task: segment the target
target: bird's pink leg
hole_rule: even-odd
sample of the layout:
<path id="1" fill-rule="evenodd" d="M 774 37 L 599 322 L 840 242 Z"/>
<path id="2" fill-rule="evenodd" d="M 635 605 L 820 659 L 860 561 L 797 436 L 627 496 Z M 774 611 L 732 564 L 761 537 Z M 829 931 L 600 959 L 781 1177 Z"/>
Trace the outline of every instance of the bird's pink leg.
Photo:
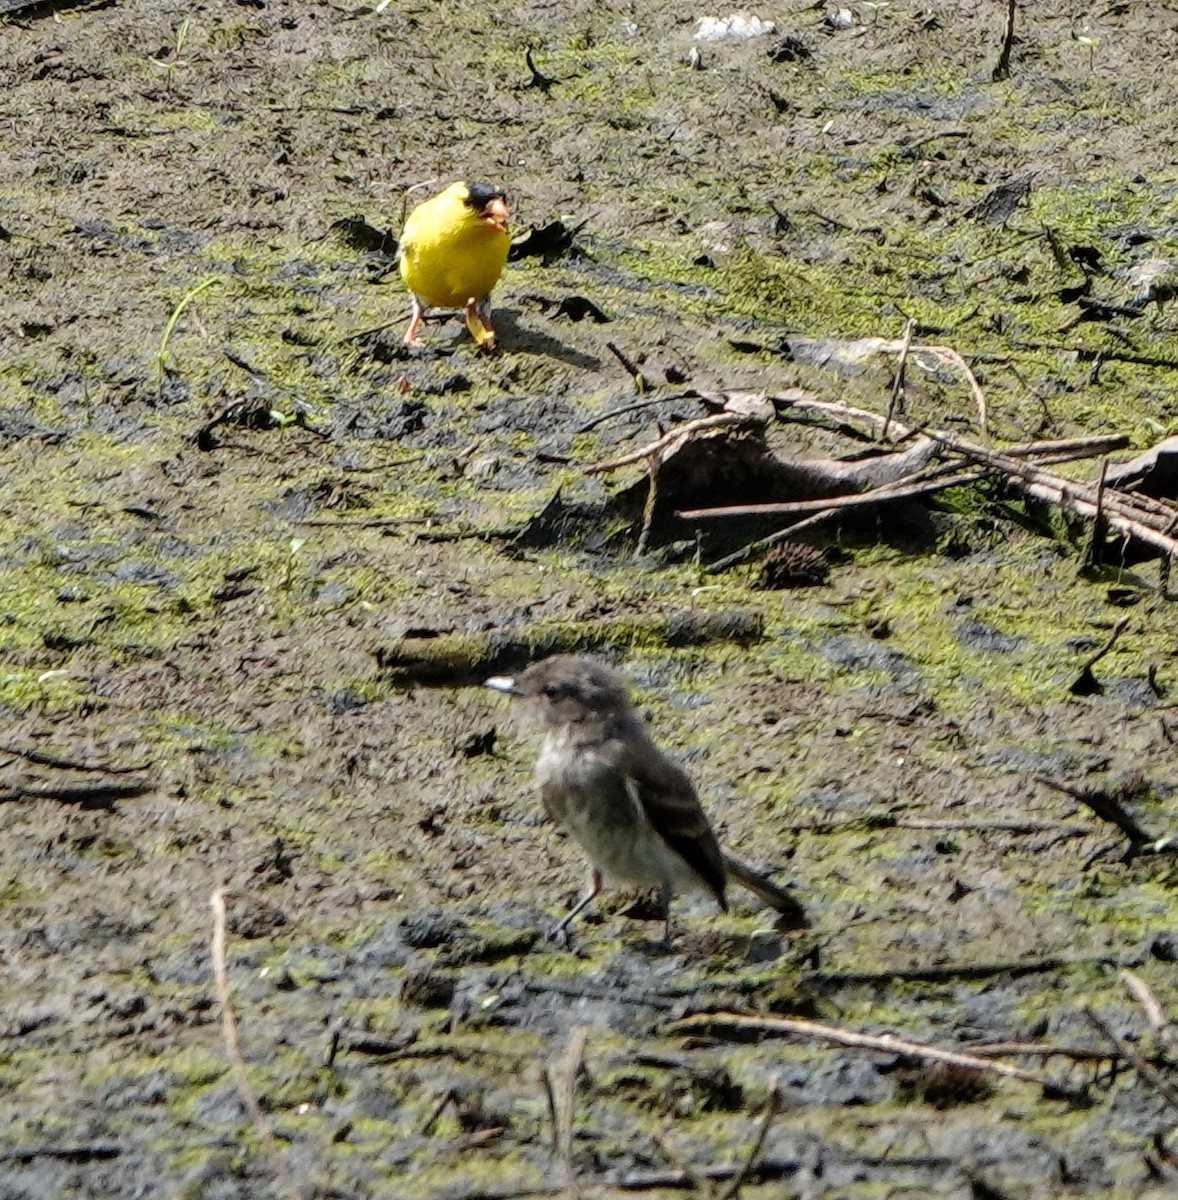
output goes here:
<path id="1" fill-rule="evenodd" d="M 413 301 L 413 307 L 410 324 L 404 337 L 404 345 L 411 347 L 421 347 L 424 343 L 416 335 L 426 313 L 427 309 L 415 295 Z"/>

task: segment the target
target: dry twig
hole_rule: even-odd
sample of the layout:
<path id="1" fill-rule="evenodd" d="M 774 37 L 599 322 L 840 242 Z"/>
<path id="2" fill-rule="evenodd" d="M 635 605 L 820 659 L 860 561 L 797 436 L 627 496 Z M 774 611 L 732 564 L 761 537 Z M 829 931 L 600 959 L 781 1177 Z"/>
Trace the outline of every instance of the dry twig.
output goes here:
<path id="1" fill-rule="evenodd" d="M 766 1102 L 762 1119 L 755 1138 L 744 1160 L 725 1188 L 719 1194 L 715 1200 L 737 1200 L 741 1188 L 762 1150 L 772 1123 L 780 1109 L 781 1098 L 778 1088 L 774 1086 Z"/>
<path id="2" fill-rule="evenodd" d="M 730 554 L 705 565 L 702 569 L 708 573 L 717 573 L 743 562 L 759 551 L 767 549 L 829 519 L 836 514 L 838 510 L 827 508 L 822 511 L 795 523 L 782 530 L 755 541 Z"/>
<path id="3" fill-rule="evenodd" d="M 1153 1030 L 1160 1031 L 1168 1025 L 1164 1009 L 1155 994 L 1141 978 L 1126 967 L 1119 972 L 1119 978 L 1126 989 L 1142 1008 L 1148 1023 Z"/>
<path id="4" fill-rule="evenodd" d="M 1102 564 L 1106 529 L 1103 519 L 1104 498 L 1108 465 L 1108 459 L 1102 458 L 1095 500 L 1096 510 L 1092 523 L 1089 541 L 1083 556 L 1082 567 L 1098 567 Z"/>
<path id="5" fill-rule="evenodd" d="M 678 1033 L 695 1032 L 706 1029 L 726 1029 L 820 1039 L 831 1044 L 875 1051 L 991 1073 L 1037 1085 L 1049 1093 L 1069 1094 L 1055 1082 L 1044 1076 L 1013 1066 L 959 1051 L 946 1050 L 902 1039 L 890 1034 L 874 1035 L 860 1033 L 802 1019 L 754 1017 L 723 1012 L 692 1015 L 671 1024 L 669 1032 Z"/>
<path id="6" fill-rule="evenodd" d="M 590 419 L 576 429 L 573 433 L 580 434 L 588 432 L 605 422 L 636 411 L 640 411 L 660 404 L 692 398 L 695 394 L 691 392 L 681 392 L 670 395 L 646 398 L 600 414 Z"/>
<path id="7" fill-rule="evenodd" d="M 1055 1057 L 1066 1058 L 1078 1063 L 1103 1063 L 1117 1060 L 1119 1056 L 1115 1051 L 1104 1049 L 1099 1050 L 1088 1048 L 1042 1045 L 1033 1042 L 1002 1042 L 971 1044 L 968 1048 L 969 1053 L 985 1058 L 994 1057 L 1020 1056 L 1047 1059 Z"/>
<path id="8" fill-rule="evenodd" d="M 636 390 L 640 395 L 645 393 L 647 389 L 647 381 L 638 367 L 613 341 L 605 343 L 607 348 L 617 359 L 633 380 Z"/>
<path id="9" fill-rule="evenodd" d="M 1100 819 L 1112 825 L 1120 831 L 1130 843 L 1130 848 L 1134 855 L 1158 841 L 1127 810 L 1120 796 L 1113 789 L 1076 786 L 1058 782 L 1044 776 L 1036 776 L 1036 781 L 1071 798 L 1085 807 Z"/>
<path id="10" fill-rule="evenodd" d="M 28 749 L 6 743 L 0 745 L 0 753 L 13 755 L 24 759 L 29 762 L 58 769 L 100 773 L 111 775 L 130 774 L 145 770 L 150 764 L 144 763 L 127 766 L 116 766 L 84 760 L 65 759 L 40 750 Z"/>
<path id="11" fill-rule="evenodd" d="M 815 500 L 678 511 L 676 515 L 684 519 L 701 519 L 771 515 L 789 515 L 840 510 L 911 498 L 975 482 L 984 477 L 984 471 L 961 471 L 959 463 L 946 463 L 923 472 L 918 472 L 871 490 Z M 1105 451 L 1112 438 L 1072 439 L 1026 444 L 1010 448 L 1004 452 L 1013 457 L 1035 457 L 1040 463 L 1070 461 Z"/>
<path id="12" fill-rule="evenodd" d="M 995 66 L 992 71 L 992 80 L 996 82 L 1006 80 L 1010 74 L 1010 58 L 1014 40 L 1015 23 L 1017 7 L 1017 0 L 1008 0 L 1007 11 L 1000 53 Z"/>
<path id="13" fill-rule="evenodd" d="M 1107 1023 L 1090 1008 L 1086 1007 L 1082 1010 L 1085 1017 L 1119 1054 L 1125 1060 L 1136 1070 L 1139 1076 L 1146 1082 L 1173 1108 L 1178 1110 L 1178 1093 L 1158 1071 L 1139 1054 L 1136 1048 L 1117 1035 Z"/>
<path id="14" fill-rule="evenodd" d="M 237 1090 L 256 1130 L 282 1188 L 291 1200 L 302 1200 L 279 1149 L 277 1139 L 265 1115 L 249 1080 L 241 1050 L 230 994 L 226 961 L 226 888 L 218 886 L 209 897 L 213 915 L 213 932 L 211 948 L 215 994 L 221 1009 L 223 1039 Z"/>
<path id="15" fill-rule="evenodd" d="M 544 1072 L 554 1126 L 553 1135 L 554 1148 L 564 1166 L 567 1190 L 570 1200 L 576 1200 L 581 1194 L 572 1154 L 572 1132 L 577 1078 L 583 1063 L 589 1028 L 585 1026 L 575 1026 L 559 1060 Z"/>
<path id="16" fill-rule="evenodd" d="M 889 425 L 897 410 L 904 412 L 903 402 L 906 362 L 916 322 L 910 317 L 906 323 L 888 407 L 880 436 L 882 441 L 887 441 Z"/>
<path id="17" fill-rule="evenodd" d="M 1095 487 L 1076 482 L 1005 452 L 992 451 L 944 431 L 926 429 L 919 431 L 969 459 L 1003 474 L 1011 484 L 1026 494 L 1088 517 L 1096 515 Z M 1139 539 L 1168 557 L 1178 557 L 1178 539 L 1171 536 L 1173 523 L 1178 515 L 1175 509 L 1150 498 L 1109 488 L 1104 499 L 1105 518 L 1110 526 Z M 820 412 L 845 420 L 865 421 L 879 428 L 884 419 L 877 414 L 840 403 L 772 397 L 774 403 L 804 411 Z M 893 422 L 901 432 L 900 437 L 916 431 Z"/>
<path id="18" fill-rule="evenodd" d="M 978 428 L 984 433 L 988 431 L 987 406 L 985 396 L 972 371 L 960 353 L 950 347 L 934 345 L 912 345 L 889 343 L 885 348 L 885 352 L 924 353 L 956 366 L 965 377 L 975 402 Z"/>
<path id="19" fill-rule="evenodd" d="M 873 505 L 930 494 L 953 487 L 975 482 L 983 476 L 980 471 L 950 474 L 940 469 L 906 477 L 896 482 L 867 491 L 816 500 L 732 506 L 717 508 L 678 511 L 676 515 L 684 519 L 698 519 L 819 513 L 835 513 L 848 509 Z"/>
<path id="20" fill-rule="evenodd" d="M 113 808 L 118 800 L 136 797 L 154 791 L 155 784 L 144 780 L 110 780 L 75 783 L 22 785 L 0 791 L 0 803 L 30 799 L 51 799 L 85 808 Z"/>
<path id="21" fill-rule="evenodd" d="M 1045 440 L 1017 444 L 1005 447 L 1003 453 L 1010 457 L 1033 457 L 1040 462 L 1060 462 L 1097 456 L 1126 448 L 1130 438 L 1124 434 L 1094 435 L 1074 438 Z"/>
<path id="22" fill-rule="evenodd" d="M 652 528 L 658 497 L 658 462 L 653 456 L 647 460 L 648 486 L 647 493 L 644 503 L 642 522 L 636 548 L 636 553 L 639 557 L 646 552 Z"/>
<path id="23" fill-rule="evenodd" d="M 716 429 L 761 423 L 741 414 L 731 413 L 721 413 L 716 415 L 700 418 L 689 422 L 636 450 L 615 459 L 588 465 L 582 469 L 584 474 L 589 475 L 609 472 L 654 456 L 666 457 L 697 434 Z"/>
<path id="24" fill-rule="evenodd" d="M 401 518 L 353 519 L 305 519 L 293 520 L 293 524 L 302 526 L 328 528 L 385 528 L 424 525 L 430 524 L 437 519 L 433 517 L 405 517 Z M 403 465 L 403 459 L 397 465 Z"/>

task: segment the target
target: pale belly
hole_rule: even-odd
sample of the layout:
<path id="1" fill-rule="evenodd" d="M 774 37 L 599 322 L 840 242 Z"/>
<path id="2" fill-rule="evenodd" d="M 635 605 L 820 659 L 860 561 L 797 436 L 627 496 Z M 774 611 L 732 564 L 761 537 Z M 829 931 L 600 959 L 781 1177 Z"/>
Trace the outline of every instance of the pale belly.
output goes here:
<path id="1" fill-rule="evenodd" d="M 638 799 L 603 781 L 602 772 L 608 772 L 608 766 L 588 763 L 575 781 L 563 774 L 564 792 L 560 801 L 550 805 L 555 819 L 582 848 L 608 885 L 665 888 L 674 893 L 706 889 L 706 885 L 686 861 L 667 844 L 649 823 Z M 543 753 L 536 769 L 541 785 L 550 777 Z"/>

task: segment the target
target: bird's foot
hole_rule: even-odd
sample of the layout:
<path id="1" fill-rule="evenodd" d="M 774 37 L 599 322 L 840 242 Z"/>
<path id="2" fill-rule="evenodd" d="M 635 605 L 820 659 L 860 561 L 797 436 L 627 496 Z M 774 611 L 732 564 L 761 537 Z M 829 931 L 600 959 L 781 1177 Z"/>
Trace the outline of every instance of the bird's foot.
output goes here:
<path id="1" fill-rule="evenodd" d="M 546 932 L 546 940 L 561 949 L 570 949 L 572 938 L 567 921 L 560 921 Z"/>
<path id="2" fill-rule="evenodd" d="M 480 333 L 471 326 L 471 331 L 480 350 L 489 357 L 495 356 L 498 352 L 499 347 L 495 333 L 489 327 Z"/>
<path id="3" fill-rule="evenodd" d="M 494 354 L 498 351 L 497 335 L 483 311 L 481 303 L 469 302 L 464 309 L 465 324 L 480 349 L 489 356 Z"/>

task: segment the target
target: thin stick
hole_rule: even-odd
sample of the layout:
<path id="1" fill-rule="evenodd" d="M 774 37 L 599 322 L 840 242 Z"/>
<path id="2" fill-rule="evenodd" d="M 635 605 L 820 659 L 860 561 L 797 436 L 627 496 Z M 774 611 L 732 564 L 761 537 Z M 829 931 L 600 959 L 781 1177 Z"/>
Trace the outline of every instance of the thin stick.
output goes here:
<path id="1" fill-rule="evenodd" d="M 682 392 L 673 395 L 657 397 L 651 397 L 614 409 L 590 419 L 574 431 L 575 434 L 582 434 L 590 431 L 606 421 L 660 404 L 675 401 L 694 398 L 695 393 L 687 392 Z"/>
<path id="2" fill-rule="evenodd" d="M 1081 515 L 1096 516 L 1096 493 L 1093 487 L 1064 478 L 1035 464 L 1014 459 L 1000 452 L 990 451 L 944 432 L 928 430 L 927 435 L 970 459 L 1006 472 L 1016 486 L 1028 494 L 1064 506 Z M 1120 527 L 1168 553 L 1178 553 L 1178 542 L 1162 532 L 1175 515 L 1174 510 L 1147 497 L 1110 488 L 1103 501 L 1106 519 L 1110 525 Z"/>
<path id="3" fill-rule="evenodd" d="M 771 504 L 756 504 L 697 510 L 680 510 L 675 514 L 684 519 L 699 519 L 772 515 L 788 515 L 841 510 L 915 497 L 978 481 L 984 473 L 974 471 L 938 478 L 920 479 L 914 475 L 872 490 L 818 500 Z"/>
<path id="4" fill-rule="evenodd" d="M 950 346 L 924 344 L 912 345 L 905 340 L 872 340 L 874 349 L 881 354 L 927 354 L 952 364 L 963 374 L 975 402 L 978 426 L 983 433 L 987 432 L 987 405 L 984 393 L 972 371 L 961 354 Z M 846 407 L 848 412 L 856 412 L 848 406 L 840 406 L 818 401 L 798 402 L 797 407 L 826 407 L 832 410 L 838 407 Z M 859 413 L 868 416 L 877 425 L 884 421 L 885 426 L 891 422 L 872 414 Z M 907 436 L 910 431 L 904 426 L 900 426 L 904 430 L 899 437 Z"/>
<path id="5" fill-rule="evenodd" d="M 330 528 L 334 527 L 347 528 L 384 528 L 415 525 L 427 525 L 437 520 L 436 517 L 402 518 L 350 519 L 310 519 L 294 520 L 292 524 L 311 527 Z"/>
<path id="6" fill-rule="evenodd" d="M 775 1085 L 770 1093 L 766 1103 L 762 1120 L 757 1133 L 746 1157 L 727 1186 L 718 1195 L 716 1200 L 737 1200 L 741 1188 L 764 1146 L 770 1127 L 780 1108 L 781 1096 Z"/>
<path id="7" fill-rule="evenodd" d="M 565 1170 L 568 1195 L 575 1200 L 581 1195 L 572 1154 L 572 1131 L 577 1077 L 583 1063 L 589 1028 L 582 1025 L 574 1028 L 559 1060 L 549 1073 L 555 1122 L 555 1145 Z"/>
<path id="8" fill-rule="evenodd" d="M 680 510 L 677 515 L 686 519 L 699 519 L 729 515 L 750 515 L 757 512 L 799 512 L 819 509 L 815 516 L 753 542 L 733 553 L 704 566 L 706 572 L 720 572 L 745 561 L 754 554 L 790 538 L 805 529 L 819 523 L 842 509 L 882 502 L 908 494 L 916 496 L 970 483 L 982 476 L 968 472 L 934 483 L 913 485 L 910 493 L 899 492 L 902 481 L 873 491 L 819 501 L 802 502 L 771 506 L 700 510 Z M 1074 457 L 1089 457 L 1088 450 L 1107 449 L 1106 438 L 1033 443 L 1010 448 L 1007 452 L 1026 456 L 1043 454 L 1047 461 L 1067 461 Z M 950 464 L 944 469 L 953 470 L 954 466 Z M 874 414 L 863 414 L 876 419 Z"/>
<path id="9" fill-rule="evenodd" d="M 1016 12 L 1016 0 L 1008 0 L 1008 5 L 1002 45 L 998 59 L 992 71 L 992 81 L 997 82 L 1009 78 L 1010 57 L 1014 39 L 1014 35 Z"/>
<path id="10" fill-rule="evenodd" d="M 1029 1056 L 1045 1059 L 1056 1057 L 1064 1057 L 1076 1062 L 1103 1062 L 1116 1061 L 1119 1057 L 1115 1051 L 1059 1046 L 1043 1046 L 1035 1043 L 1015 1042 L 995 1042 L 970 1045 L 968 1052 L 982 1057 Z"/>
<path id="11" fill-rule="evenodd" d="M 889 426 L 898 406 L 902 412 L 904 408 L 900 403 L 904 390 L 904 381 L 905 367 L 913 333 L 916 323 L 913 318 L 909 318 L 906 323 L 889 403 L 880 436 L 881 441 L 887 441 Z"/>
<path id="12" fill-rule="evenodd" d="M 1107 641 L 1082 665 L 1081 673 L 1090 671 L 1092 667 L 1110 652 L 1129 623 L 1129 617 L 1122 617 L 1114 626 Z"/>
<path id="13" fill-rule="evenodd" d="M 758 551 L 770 548 L 782 541 L 788 540 L 804 530 L 827 520 L 836 514 L 837 510 L 828 508 L 823 511 L 791 525 L 784 529 L 753 542 L 730 554 L 703 566 L 704 573 L 717 573 L 744 562 Z"/>
<path id="14" fill-rule="evenodd" d="M 608 472 L 678 447 L 678 443 L 685 442 L 697 433 L 709 430 L 756 423 L 745 414 L 722 413 L 691 421 L 636 450 L 613 460 L 591 464 L 583 468 L 583 474 L 590 475 Z"/>
<path id="15" fill-rule="evenodd" d="M 101 773 L 112 775 L 129 774 L 147 769 L 150 763 L 119 767 L 106 764 L 60 758 L 39 750 L 27 749 L 5 743 L 0 745 L 0 752 L 17 756 L 30 762 L 59 769 Z"/>
<path id="16" fill-rule="evenodd" d="M 457 1108 L 458 1098 L 455 1090 L 451 1088 L 444 1092 L 426 1119 L 421 1125 L 419 1131 L 420 1136 L 431 1136 L 435 1125 L 447 1107 L 452 1104 Z"/>
<path id="17" fill-rule="evenodd" d="M 545 1093 L 551 1129 L 550 1148 L 554 1155 L 559 1153 L 559 1126 L 560 1120 L 558 1114 L 554 1088 L 550 1069 L 546 1067 L 541 1070 L 540 1077 L 542 1086 Z"/>
<path id="18" fill-rule="evenodd" d="M 878 1035 L 863 1034 L 801 1019 L 753 1017 L 728 1013 L 707 1013 L 689 1016 L 670 1025 L 670 1032 L 681 1033 L 716 1027 L 815 1038 L 832 1044 L 907 1056 L 990 1073 L 1034 1084 L 1046 1089 L 1060 1091 L 1059 1085 L 1046 1077 L 1005 1063 L 999 1063 L 968 1053 L 942 1049 L 902 1039 L 890 1034 Z"/>
<path id="19" fill-rule="evenodd" d="M 1172 1107 L 1178 1110 L 1178 1094 L 1152 1065 L 1143 1058 L 1134 1047 L 1116 1035 L 1109 1025 L 1090 1008 L 1086 1007 L 1082 1010 L 1084 1015 L 1097 1030 L 1137 1072 L 1140 1077 L 1154 1088 L 1157 1093 Z"/>
<path id="20" fill-rule="evenodd" d="M 1096 511 L 1093 518 L 1085 565 L 1096 567 L 1102 564 L 1105 532 L 1105 524 L 1103 518 L 1104 501 L 1108 461 L 1107 457 L 1102 459 L 1095 500 Z"/>
<path id="21" fill-rule="evenodd" d="M 1081 515 L 1092 516 L 1096 510 L 1094 489 L 1003 453 L 989 450 L 944 431 L 926 429 L 921 431 L 927 436 L 979 463 L 1002 471 L 1012 484 L 1028 495 L 1065 507 Z M 1178 541 L 1165 531 L 1176 515 L 1174 509 L 1149 498 L 1114 489 L 1113 495 L 1105 498 L 1106 519 L 1110 526 L 1131 534 L 1167 555 L 1178 557 Z M 797 399 L 787 396 L 769 397 L 774 403 L 804 411 L 822 412 L 844 420 L 863 420 L 878 426 L 884 419 L 877 414 L 840 403 Z"/>
<path id="22" fill-rule="evenodd" d="M 303 1200 L 279 1151 L 277 1140 L 249 1081 L 240 1047 L 236 1022 L 231 1002 L 226 961 L 226 928 L 225 887 L 217 887 L 210 896 L 210 905 L 213 911 L 213 932 L 211 950 L 214 979 L 214 992 L 221 1009 L 223 1039 L 237 1090 L 260 1138 L 283 1190 L 291 1200 Z"/>
<path id="23" fill-rule="evenodd" d="M 1107 793 L 1060 783 L 1043 776 L 1035 776 L 1036 781 L 1069 797 L 1086 808 L 1096 816 L 1117 828 L 1137 851 L 1155 841 L 1151 834 L 1140 825 L 1117 798 Z"/>
<path id="24" fill-rule="evenodd" d="M 1039 457 L 1074 452 L 1077 458 L 1092 457 L 1125 448 L 1130 442 L 1127 434 L 1111 434 L 1028 442 L 1005 447 L 1003 453 L 1011 457 Z"/>
<path id="25" fill-rule="evenodd" d="M 904 157 L 915 157 L 915 152 L 931 142 L 944 138 L 962 138 L 970 135 L 966 129 L 954 129 L 930 134 L 900 146 L 899 151 Z"/>
<path id="26" fill-rule="evenodd" d="M 658 490 L 658 461 L 653 455 L 647 460 L 648 490 L 644 506 L 642 524 L 636 548 L 636 553 L 639 557 L 644 554 L 648 545 L 657 502 Z"/>
<path id="27" fill-rule="evenodd" d="M 1073 837 L 1090 836 L 1091 828 L 1082 824 L 1070 825 L 1065 823 L 1010 820 L 958 820 L 931 818 L 897 818 L 890 827 L 898 829 L 929 830 L 948 830 L 966 832 L 1003 832 L 1015 834 L 1030 835 L 1041 833 L 1054 833 Z"/>
<path id="28" fill-rule="evenodd" d="M 634 383 L 637 392 L 641 395 L 647 390 L 647 382 L 641 371 L 633 362 L 613 341 L 606 343 L 606 347 L 618 360 L 631 377 Z"/>
<path id="29" fill-rule="evenodd" d="M 910 348 L 913 353 L 928 353 L 953 363 L 964 375 L 976 405 L 978 427 L 984 434 L 988 428 L 987 404 L 985 396 L 972 371 L 961 354 L 951 347 L 932 345 L 919 345 Z M 884 352 L 895 352 L 894 347 L 887 346 Z"/>
<path id="30" fill-rule="evenodd" d="M 1168 1024 L 1164 1009 L 1157 997 L 1145 982 L 1132 971 L 1126 968 L 1119 971 L 1119 978 L 1126 989 L 1142 1008 L 1149 1024 L 1153 1030 L 1159 1031 L 1165 1028 Z"/>

